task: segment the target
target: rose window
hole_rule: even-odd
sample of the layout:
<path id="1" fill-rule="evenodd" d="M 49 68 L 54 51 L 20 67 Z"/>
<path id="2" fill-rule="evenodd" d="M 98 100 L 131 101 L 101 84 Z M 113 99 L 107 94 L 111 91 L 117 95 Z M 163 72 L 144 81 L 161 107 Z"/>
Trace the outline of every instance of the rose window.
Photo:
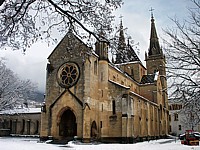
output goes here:
<path id="1" fill-rule="evenodd" d="M 69 62 L 64 64 L 59 68 L 58 73 L 58 82 L 61 87 L 65 88 L 69 88 L 76 84 L 77 80 L 78 82 L 79 74 L 79 69 L 77 65 L 78 64 L 73 63 L 69 63 Z"/>

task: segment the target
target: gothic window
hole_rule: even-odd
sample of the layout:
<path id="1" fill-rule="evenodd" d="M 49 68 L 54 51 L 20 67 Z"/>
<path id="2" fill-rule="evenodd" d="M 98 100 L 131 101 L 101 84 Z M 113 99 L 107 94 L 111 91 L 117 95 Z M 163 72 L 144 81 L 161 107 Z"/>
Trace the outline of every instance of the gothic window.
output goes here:
<path id="1" fill-rule="evenodd" d="M 22 123 L 22 127 L 21 134 L 23 134 L 25 130 L 25 120 L 23 118 Z"/>
<path id="2" fill-rule="evenodd" d="M 70 62 L 66 62 L 68 63 L 64 63 L 63 66 L 62 64 L 58 71 L 57 76 L 58 82 L 61 87 L 65 88 L 69 88 L 76 84 L 78 80 L 80 75 L 79 70 L 79 68 L 77 64 Z"/>
<path id="3" fill-rule="evenodd" d="M 31 125 L 31 121 L 29 120 L 27 120 L 27 134 L 30 135 Z"/>
<path id="4" fill-rule="evenodd" d="M 35 134 L 38 134 L 39 132 L 39 121 L 37 119 L 36 124 Z"/>

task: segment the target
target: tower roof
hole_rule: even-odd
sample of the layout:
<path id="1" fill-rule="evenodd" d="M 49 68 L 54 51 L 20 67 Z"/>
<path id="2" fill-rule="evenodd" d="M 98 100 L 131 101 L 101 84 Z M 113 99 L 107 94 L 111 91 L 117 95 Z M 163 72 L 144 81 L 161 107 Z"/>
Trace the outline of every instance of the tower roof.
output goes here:
<path id="1" fill-rule="evenodd" d="M 152 13 L 151 20 L 151 26 L 150 41 L 150 45 L 148 53 L 149 56 L 154 55 L 162 54 L 162 51 L 160 47 L 158 38 L 155 25 L 153 14 Z"/>
<path id="2" fill-rule="evenodd" d="M 116 59 L 115 63 L 123 63 L 124 62 L 124 58 L 123 57 L 125 56 L 126 50 L 126 44 L 125 40 L 124 31 L 122 23 L 122 21 L 121 19 L 119 31 L 119 36 L 118 47 L 116 51 Z"/>
<path id="3" fill-rule="evenodd" d="M 117 64 L 124 63 L 128 62 L 139 61 L 141 62 L 135 51 L 129 43 L 129 39 L 127 44 L 126 45 L 124 33 L 124 29 L 122 23 L 122 19 L 120 23 L 119 33 L 119 37 L 118 48 L 116 52 L 116 59 L 115 63 Z"/>
<path id="4" fill-rule="evenodd" d="M 120 24 L 120 28 L 119 31 L 120 29 L 119 34 L 119 40 L 118 49 L 121 51 L 125 49 L 126 45 L 124 33 L 123 25 L 122 24 L 122 20 L 121 20 Z"/>
<path id="5" fill-rule="evenodd" d="M 130 59 L 129 61 L 131 62 L 136 61 L 140 61 L 141 63 L 141 61 L 137 55 L 135 51 L 129 43 L 128 42 L 127 49 L 128 53 L 130 56 L 129 60 Z"/>

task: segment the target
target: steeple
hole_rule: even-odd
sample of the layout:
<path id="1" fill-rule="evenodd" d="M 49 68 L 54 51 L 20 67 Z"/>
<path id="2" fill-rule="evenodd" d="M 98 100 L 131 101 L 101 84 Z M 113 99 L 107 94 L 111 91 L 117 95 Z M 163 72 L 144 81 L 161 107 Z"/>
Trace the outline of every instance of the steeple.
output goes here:
<path id="1" fill-rule="evenodd" d="M 125 38 L 124 33 L 123 25 L 122 24 L 122 19 L 120 23 L 119 35 L 118 48 L 116 54 L 116 59 L 115 63 L 123 63 L 124 58 L 123 58 L 125 54 L 126 46 Z"/>
<path id="2" fill-rule="evenodd" d="M 152 74 L 158 71 L 160 75 L 166 75 L 165 68 L 165 57 L 161 48 L 160 47 L 158 38 L 154 21 L 155 21 L 154 18 L 153 13 L 151 13 L 151 25 L 150 40 L 150 44 L 148 52 L 148 54 L 145 54 L 145 58 L 146 62 L 147 72 L 148 74 Z M 152 12 L 152 9 L 151 10 Z"/>
<path id="3" fill-rule="evenodd" d="M 160 47 L 158 38 L 155 25 L 154 21 L 155 21 L 153 16 L 153 12 L 151 15 L 151 28 L 150 41 L 150 45 L 148 53 L 148 56 L 157 55 L 163 55 L 162 51 Z"/>
<path id="4" fill-rule="evenodd" d="M 136 61 L 140 61 L 140 60 L 137 55 L 135 51 L 130 44 L 129 39 L 128 40 L 126 45 L 124 33 L 124 29 L 122 23 L 122 19 L 120 23 L 119 35 L 118 48 L 116 52 L 116 59 L 115 63 L 118 64 L 123 63 Z"/>
<path id="5" fill-rule="evenodd" d="M 119 39 L 119 43 L 118 48 L 125 48 L 126 46 L 125 39 L 123 26 L 122 21 L 122 19 L 120 23 L 120 28 Z"/>

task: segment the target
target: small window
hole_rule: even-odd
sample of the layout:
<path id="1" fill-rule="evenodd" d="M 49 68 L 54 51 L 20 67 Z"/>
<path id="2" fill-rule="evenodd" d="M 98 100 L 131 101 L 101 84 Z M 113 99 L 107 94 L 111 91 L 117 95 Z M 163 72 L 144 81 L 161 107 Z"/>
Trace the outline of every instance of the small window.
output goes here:
<path id="1" fill-rule="evenodd" d="M 101 72 L 101 81 L 103 81 L 103 72 Z"/>
<path id="2" fill-rule="evenodd" d="M 98 60 L 94 61 L 94 74 L 97 75 L 97 61 Z"/>
<path id="3" fill-rule="evenodd" d="M 169 132 L 172 132 L 172 129 L 170 124 L 169 128 Z"/>
<path id="4" fill-rule="evenodd" d="M 178 114 L 174 114 L 174 121 L 178 121 Z"/>
<path id="5" fill-rule="evenodd" d="M 181 130 L 181 125 L 179 125 L 179 130 Z"/>
<path id="6" fill-rule="evenodd" d="M 115 81 L 116 78 L 113 74 L 113 80 Z"/>
<path id="7" fill-rule="evenodd" d="M 131 75 L 134 76 L 134 71 L 135 70 L 131 69 Z"/>
<path id="8" fill-rule="evenodd" d="M 171 121 L 171 115 L 169 115 L 169 121 Z"/>
<path id="9" fill-rule="evenodd" d="M 102 128 L 102 121 L 100 121 L 100 128 Z"/>

